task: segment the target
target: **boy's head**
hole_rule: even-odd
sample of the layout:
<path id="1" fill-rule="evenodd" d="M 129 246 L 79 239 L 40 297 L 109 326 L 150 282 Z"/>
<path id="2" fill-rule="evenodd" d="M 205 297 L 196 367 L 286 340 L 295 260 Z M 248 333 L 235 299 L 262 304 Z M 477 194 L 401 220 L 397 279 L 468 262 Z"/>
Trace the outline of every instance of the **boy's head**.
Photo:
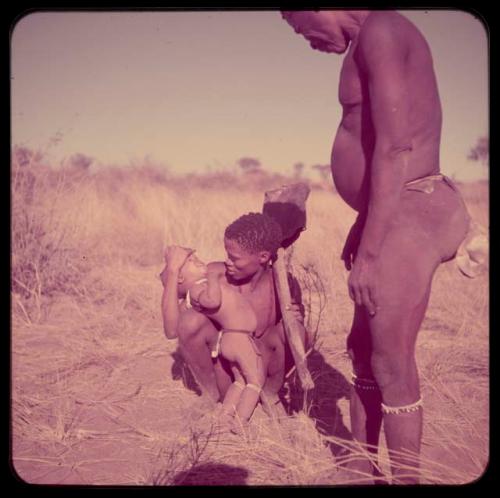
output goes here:
<path id="1" fill-rule="evenodd" d="M 237 219 L 226 228 L 224 236 L 224 243 L 227 254 L 226 264 L 227 272 L 232 278 L 239 280 L 252 276 L 261 266 L 266 265 L 276 253 L 282 242 L 282 231 L 280 226 L 272 217 L 259 213 L 249 213 Z"/>

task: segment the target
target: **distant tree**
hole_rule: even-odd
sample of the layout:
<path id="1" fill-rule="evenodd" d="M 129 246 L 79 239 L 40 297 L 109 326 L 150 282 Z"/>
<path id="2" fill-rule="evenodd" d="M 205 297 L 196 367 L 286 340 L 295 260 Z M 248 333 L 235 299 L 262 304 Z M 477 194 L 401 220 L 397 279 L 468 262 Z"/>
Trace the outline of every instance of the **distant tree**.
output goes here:
<path id="1" fill-rule="evenodd" d="M 25 146 L 14 145 L 12 152 L 12 158 L 19 166 L 24 167 L 38 163 L 42 159 L 43 155 L 40 151 L 34 151 L 29 148 Z"/>
<path id="2" fill-rule="evenodd" d="M 331 169 L 329 164 L 317 164 L 312 166 L 312 169 L 316 170 L 319 174 L 323 182 L 328 182 L 330 179 Z"/>
<path id="3" fill-rule="evenodd" d="M 70 157 L 69 162 L 70 166 L 75 169 L 83 171 L 87 171 L 92 163 L 94 159 L 82 153 L 76 153 Z"/>
<path id="4" fill-rule="evenodd" d="M 485 136 L 478 138 L 476 145 L 470 149 L 469 153 L 467 157 L 469 160 L 476 161 L 480 161 L 484 165 L 488 164 L 489 156 L 489 138 Z"/>
<path id="5" fill-rule="evenodd" d="M 298 162 L 293 165 L 294 175 L 294 177 L 298 179 L 299 178 L 302 176 L 302 173 L 304 169 L 304 165 L 302 162 Z"/>
<path id="6" fill-rule="evenodd" d="M 259 160 L 255 158 L 249 157 L 243 157 L 238 160 L 237 163 L 244 173 L 248 173 L 257 171 L 261 168 L 261 164 Z"/>

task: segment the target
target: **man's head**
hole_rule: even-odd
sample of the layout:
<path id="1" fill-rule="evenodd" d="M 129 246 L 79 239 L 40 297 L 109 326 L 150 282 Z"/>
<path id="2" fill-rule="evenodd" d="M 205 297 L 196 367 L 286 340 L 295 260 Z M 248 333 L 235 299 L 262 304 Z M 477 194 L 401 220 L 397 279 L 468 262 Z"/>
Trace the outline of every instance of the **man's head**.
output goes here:
<path id="1" fill-rule="evenodd" d="M 295 31 L 298 34 L 300 34 L 309 41 L 312 48 L 324 52 L 342 54 L 347 50 L 349 43 L 352 38 L 352 29 L 356 24 L 355 20 L 358 16 L 349 11 L 333 10 L 327 11 L 282 11 L 282 16 Z"/>
<path id="2" fill-rule="evenodd" d="M 263 266 L 267 265 L 282 243 L 282 231 L 280 225 L 272 218 L 261 213 L 249 213 L 237 219 L 226 228 L 224 236 L 224 243 L 227 254 L 226 266 L 227 272 L 232 278 L 239 280 L 251 277 Z"/>

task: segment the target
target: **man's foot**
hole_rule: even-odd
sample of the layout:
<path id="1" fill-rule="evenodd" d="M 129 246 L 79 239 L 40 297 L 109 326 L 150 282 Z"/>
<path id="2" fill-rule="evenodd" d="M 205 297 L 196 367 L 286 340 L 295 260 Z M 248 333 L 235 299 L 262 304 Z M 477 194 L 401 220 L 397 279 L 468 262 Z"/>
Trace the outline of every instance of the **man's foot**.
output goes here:
<path id="1" fill-rule="evenodd" d="M 387 485 L 389 484 L 382 473 L 375 469 L 368 460 L 355 459 L 346 465 L 340 464 L 335 475 L 335 483 L 343 481 L 350 484 L 381 485 Z"/>

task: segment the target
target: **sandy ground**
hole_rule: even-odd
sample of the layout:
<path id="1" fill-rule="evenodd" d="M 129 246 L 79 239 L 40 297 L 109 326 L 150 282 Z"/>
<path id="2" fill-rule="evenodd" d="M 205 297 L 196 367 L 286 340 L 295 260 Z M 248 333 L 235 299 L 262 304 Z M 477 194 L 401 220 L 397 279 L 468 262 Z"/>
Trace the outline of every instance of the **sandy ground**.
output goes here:
<path id="1" fill-rule="evenodd" d="M 276 473 L 280 467 L 300 460 L 304 468 L 303 484 L 334 484 L 339 477 L 334 463 L 341 447 L 321 440 L 321 436 L 350 439 L 348 404 L 350 365 L 344 353 L 344 337 L 340 334 L 325 335 L 319 352 L 313 352 L 309 358 L 309 366 L 317 387 L 308 397 L 309 417 L 300 411 L 301 395 L 295 401 L 297 411 L 273 428 L 259 406 L 253 417 L 253 443 L 242 440 L 240 436 L 211 434 L 210 409 L 196 391 L 191 377 L 176 349 L 176 344 L 163 338 L 156 316 L 143 323 L 135 336 L 120 334 L 96 337 L 83 341 L 78 330 L 65 327 L 75 319 L 69 298 L 55 310 L 50 325 L 17 328 L 13 349 L 13 452 L 15 469 L 21 478 L 30 483 L 51 484 L 287 484 Z M 481 422 L 475 434 L 467 429 L 461 434 L 454 434 L 457 424 L 447 426 L 446 418 L 454 416 L 453 410 L 464 410 L 453 399 L 465 395 L 475 400 L 477 412 L 488 414 L 488 399 L 476 388 L 479 381 L 487 390 L 487 371 L 476 371 L 473 383 L 467 371 L 440 372 L 435 358 L 451 354 L 457 339 L 451 334 L 424 329 L 420 334 L 418 356 L 426 376 L 423 381 L 426 420 L 434 420 L 433 425 L 425 424 L 422 458 L 447 463 L 442 476 L 458 465 L 457 476 L 468 476 L 477 471 L 477 450 L 457 452 L 456 438 L 462 438 L 459 447 L 472 448 L 487 442 Z M 300 467 L 289 476 L 291 483 L 301 482 Z M 447 383 L 435 390 L 436 378 Z M 201 457 L 196 454 L 202 446 Z M 439 371 L 433 373 L 429 365 Z M 468 453 L 470 461 L 463 460 Z"/>

